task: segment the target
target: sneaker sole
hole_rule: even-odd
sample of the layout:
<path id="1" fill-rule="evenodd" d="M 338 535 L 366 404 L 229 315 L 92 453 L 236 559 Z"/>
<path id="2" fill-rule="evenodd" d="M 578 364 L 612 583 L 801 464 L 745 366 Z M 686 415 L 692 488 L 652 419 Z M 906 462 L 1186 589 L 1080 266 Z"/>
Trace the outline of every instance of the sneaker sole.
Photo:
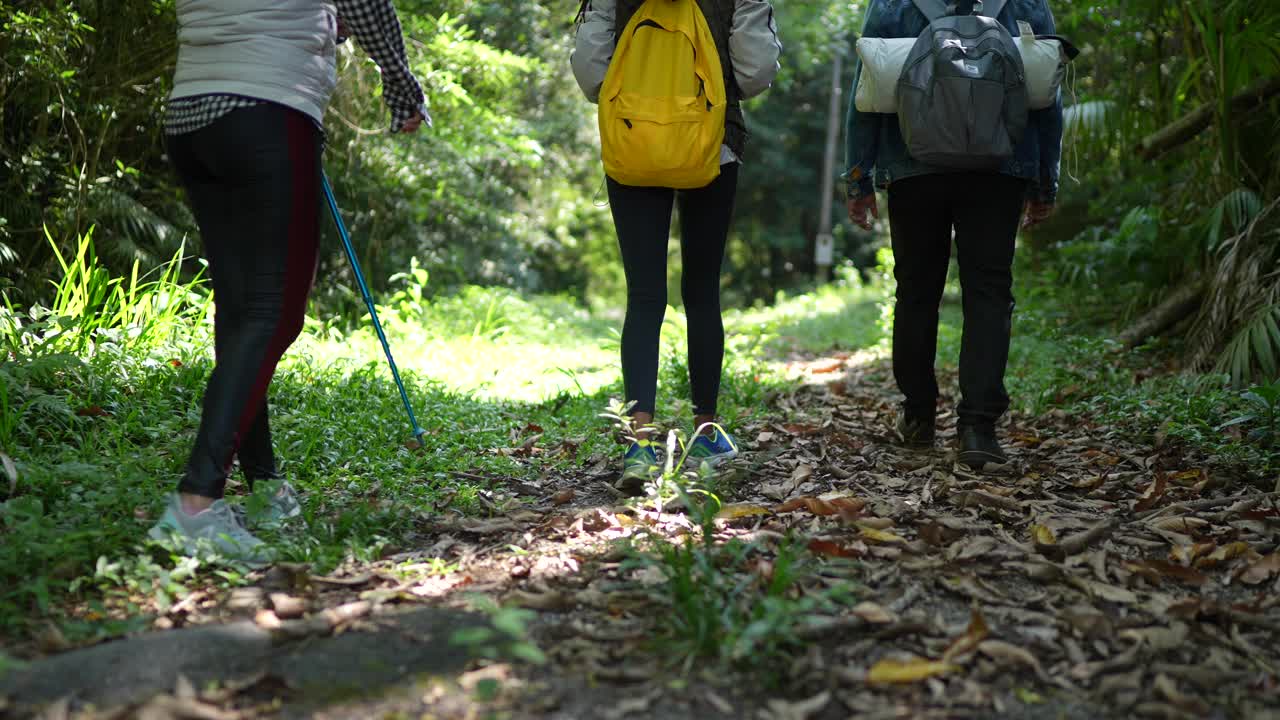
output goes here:
<path id="1" fill-rule="evenodd" d="M 740 457 L 739 451 L 735 450 L 727 453 L 721 453 L 701 458 L 690 458 L 697 461 L 701 464 L 706 464 L 713 468 L 718 468 L 725 463 Z"/>
<path id="2" fill-rule="evenodd" d="M 967 451 L 959 454 L 957 458 L 957 462 L 970 468 L 979 471 L 1003 469 L 1008 466 L 1009 462 L 1008 458 L 1003 458 L 989 453 L 977 451 Z"/>
<path id="3" fill-rule="evenodd" d="M 934 448 L 936 444 L 936 439 L 931 439 L 927 441 L 920 440 L 912 441 L 898 434 L 897 438 L 899 446 L 907 449 L 916 450 L 929 450 Z"/>

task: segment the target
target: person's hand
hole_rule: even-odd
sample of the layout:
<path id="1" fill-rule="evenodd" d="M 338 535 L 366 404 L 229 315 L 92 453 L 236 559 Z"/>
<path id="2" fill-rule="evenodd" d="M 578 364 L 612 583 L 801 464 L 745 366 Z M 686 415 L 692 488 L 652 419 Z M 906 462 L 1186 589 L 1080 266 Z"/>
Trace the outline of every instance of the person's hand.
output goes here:
<path id="1" fill-rule="evenodd" d="M 420 112 L 416 112 L 413 116 L 403 123 L 399 131 L 400 133 L 407 134 L 411 134 L 417 132 L 423 123 L 425 119 L 424 115 Z"/>
<path id="2" fill-rule="evenodd" d="M 872 226 L 872 220 L 879 218 L 878 206 L 875 193 L 872 192 L 857 198 L 849 198 L 847 204 L 850 221 L 864 230 L 870 230 Z"/>
<path id="3" fill-rule="evenodd" d="M 1022 229 L 1027 230 L 1034 228 L 1042 223 L 1050 217 L 1054 211 L 1056 205 L 1052 202 L 1044 202 L 1032 200 L 1026 203 L 1022 225 Z"/>

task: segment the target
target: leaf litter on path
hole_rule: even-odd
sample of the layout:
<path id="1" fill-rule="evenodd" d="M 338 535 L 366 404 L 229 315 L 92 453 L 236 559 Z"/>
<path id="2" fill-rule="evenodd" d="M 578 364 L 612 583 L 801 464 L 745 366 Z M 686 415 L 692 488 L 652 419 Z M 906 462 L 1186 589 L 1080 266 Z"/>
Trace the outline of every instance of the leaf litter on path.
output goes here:
<path id="1" fill-rule="evenodd" d="M 709 659 L 686 665 L 658 640 L 672 641 L 669 573 L 633 563 L 652 537 L 686 548 L 700 531 L 679 509 L 618 505 L 592 488 L 599 481 L 588 471 L 542 471 L 530 505 L 494 503 L 487 518 L 424 519 L 410 559 L 352 563 L 321 578 L 294 570 L 271 597 L 278 632 L 360 632 L 360 622 L 405 604 L 460 605 L 464 594 L 478 593 L 540 613 L 527 632 L 551 661 L 544 669 L 513 667 L 536 695 L 507 697 L 508 707 L 610 708 L 610 716 L 642 718 L 726 717 L 825 718 L 840 708 L 863 717 L 1058 717 L 1057 706 L 1068 716 L 1202 717 L 1207 707 L 1227 717 L 1262 717 L 1280 704 L 1280 646 L 1280 517 L 1275 495 L 1227 485 L 1205 458 L 1184 457 L 1172 443 L 1156 448 L 1056 410 L 1041 417 L 1013 416 L 1003 432 L 1012 439 L 1009 474 L 993 478 L 964 472 L 953 463 L 954 414 L 941 414 L 939 447 L 928 453 L 899 449 L 888 440 L 897 394 L 883 365 L 848 370 L 857 384 L 797 387 L 737 433 L 761 446 L 748 474 L 727 474 L 715 523 L 718 541 L 737 539 L 753 558 L 732 576 L 746 605 L 777 573 L 779 547 L 791 540 L 812 570 L 793 585 L 787 600 L 828 598 L 834 584 L 853 581 L 848 599 L 809 605 L 789 660 L 753 668 L 722 668 Z M 527 428 L 511 441 L 521 462 L 540 463 L 539 428 Z M 766 692 L 748 677 L 765 669 L 784 681 L 781 691 Z M 398 568 L 426 566 L 438 560 L 442 574 L 418 577 Z M 687 694 L 693 705 L 677 714 L 669 703 Z M 410 714 L 431 710 L 421 699 Z M 709 669 L 684 676 L 686 666 Z"/>

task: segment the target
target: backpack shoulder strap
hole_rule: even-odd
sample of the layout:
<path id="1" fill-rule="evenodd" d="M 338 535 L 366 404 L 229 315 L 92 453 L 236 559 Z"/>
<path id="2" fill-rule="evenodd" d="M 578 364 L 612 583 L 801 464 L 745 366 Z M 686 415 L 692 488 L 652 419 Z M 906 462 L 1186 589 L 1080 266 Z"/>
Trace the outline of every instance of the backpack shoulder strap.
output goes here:
<path id="1" fill-rule="evenodd" d="M 1007 0 L 984 0 L 983 5 L 982 15 L 993 19 L 997 18 L 1007 4 Z"/>
<path id="2" fill-rule="evenodd" d="M 947 5 L 941 0 L 912 0 L 915 5 L 926 17 L 931 22 L 936 20 L 949 14 Z"/>

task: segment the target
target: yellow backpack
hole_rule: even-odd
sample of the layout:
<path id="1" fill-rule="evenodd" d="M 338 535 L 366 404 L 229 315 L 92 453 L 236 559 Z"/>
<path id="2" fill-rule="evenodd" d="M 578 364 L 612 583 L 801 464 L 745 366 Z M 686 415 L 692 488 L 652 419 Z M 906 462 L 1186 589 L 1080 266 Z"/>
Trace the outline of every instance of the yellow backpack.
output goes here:
<path id="1" fill-rule="evenodd" d="M 727 95 L 721 62 L 710 27 L 696 0 L 647 0 L 629 21 L 618 42 L 600 94 L 599 121 L 605 173 L 623 185 L 688 189 L 706 187 L 720 174 L 720 155 L 725 133 Z"/>

